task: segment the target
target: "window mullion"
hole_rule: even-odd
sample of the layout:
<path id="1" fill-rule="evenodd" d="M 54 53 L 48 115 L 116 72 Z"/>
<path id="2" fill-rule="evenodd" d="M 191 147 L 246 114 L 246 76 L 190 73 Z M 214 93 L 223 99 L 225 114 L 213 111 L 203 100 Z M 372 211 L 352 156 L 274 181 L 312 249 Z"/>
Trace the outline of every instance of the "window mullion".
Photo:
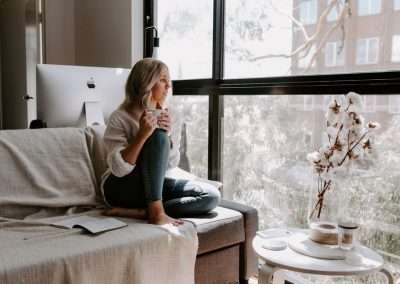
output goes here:
<path id="1" fill-rule="evenodd" d="M 222 181 L 222 131 L 223 109 L 223 99 L 219 91 L 213 91 L 209 93 L 209 127 L 208 162 L 208 178 L 214 180 Z M 214 0 L 213 19 L 213 46 L 212 79 L 216 82 L 218 90 L 219 82 L 223 80 L 224 58 L 224 8 L 225 0 Z"/>
<path id="2" fill-rule="evenodd" d="M 148 30 L 145 28 L 153 26 L 155 23 L 154 18 L 155 20 L 155 14 L 156 12 L 154 8 L 155 6 L 155 1 L 158 1 L 156 0 L 145 0 L 147 1 L 143 1 L 143 56 L 144 58 L 148 57 L 152 57 L 151 56 L 153 52 L 153 45 L 152 47 L 153 39 L 153 34 L 152 30 Z"/>

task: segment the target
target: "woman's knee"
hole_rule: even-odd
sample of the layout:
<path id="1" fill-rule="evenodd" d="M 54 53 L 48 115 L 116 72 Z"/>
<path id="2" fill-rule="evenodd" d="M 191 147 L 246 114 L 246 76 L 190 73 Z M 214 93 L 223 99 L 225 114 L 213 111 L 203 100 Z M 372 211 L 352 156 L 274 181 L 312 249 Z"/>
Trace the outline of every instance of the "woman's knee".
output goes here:
<path id="1" fill-rule="evenodd" d="M 170 145 L 170 139 L 167 134 L 166 131 L 157 128 L 154 131 L 147 140 L 147 146 L 156 146 L 158 149 L 163 148 L 169 149 Z"/>
<path id="2" fill-rule="evenodd" d="M 218 188 L 213 185 L 206 183 L 201 182 L 198 186 L 200 186 L 202 190 L 203 194 L 202 198 L 204 201 L 203 205 L 203 209 L 206 211 L 210 211 L 217 207 L 221 200 L 221 195 L 218 189 Z"/>

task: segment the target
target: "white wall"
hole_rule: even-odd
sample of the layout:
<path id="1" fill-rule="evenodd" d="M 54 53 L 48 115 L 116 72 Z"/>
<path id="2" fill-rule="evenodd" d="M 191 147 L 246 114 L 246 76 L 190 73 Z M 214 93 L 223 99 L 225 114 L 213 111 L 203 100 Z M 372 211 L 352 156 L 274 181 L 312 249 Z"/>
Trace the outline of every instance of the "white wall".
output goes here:
<path id="1" fill-rule="evenodd" d="M 131 10 L 132 18 L 131 26 L 132 32 L 131 44 L 132 48 L 132 56 L 131 64 L 132 66 L 139 60 L 143 58 L 143 0 L 132 0 L 132 6 Z"/>
<path id="2" fill-rule="evenodd" d="M 142 44 L 134 46 L 134 42 L 141 40 L 142 34 L 142 0 L 120 0 L 116 1 L 102 0 L 77 0 L 73 1 L 57 0 L 45 0 L 45 37 L 46 57 L 45 62 L 52 64 L 68 64 L 89 66 L 120 67 L 130 68 L 135 61 L 133 57 L 141 57 L 141 53 Z"/>
<path id="3" fill-rule="evenodd" d="M 79 0 L 75 2 L 76 61 L 78 65 L 118 67 L 125 67 L 130 68 L 132 59 L 131 56 L 131 38 L 132 34 L 131 23 L 131 0 L 120 0 L 116 1 L 102 0 Z"/>
<path id="4" fill-rule="evenodd" d="M 143 16 L 142 14 L 143 0 L 120 0 L 116 1 L 102 0 L 44 0 L 45 26 L 44 43 L 45 53 L 44 63 L 59 64 L 86 65 L 130 68 L 138 60 L 142 57 Z M 26 92 L 26 61 L 25 38 L 25 12 L 24 8 L 25 0 L 1 1 L 5 9 L 0 9 L 0 52 L 1 56 L 0 61 L 0 128 L 27 128 L 27 112 L 26 103 L 22 103 L 22 98 Z"/>

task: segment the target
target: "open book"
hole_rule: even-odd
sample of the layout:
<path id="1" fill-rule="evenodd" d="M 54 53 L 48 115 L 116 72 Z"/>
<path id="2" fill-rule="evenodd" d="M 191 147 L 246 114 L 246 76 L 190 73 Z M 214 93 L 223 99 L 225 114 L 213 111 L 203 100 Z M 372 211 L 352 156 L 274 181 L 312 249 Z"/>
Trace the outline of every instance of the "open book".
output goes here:
<path id="1" fill-rule="evenodd" d="M 78 216 L 80 217 L 75 217 L 56 222 L 50 224 L 57 227 L 73 229 L 71 228 L 82 228 L 93 234 L 95 234 L 120 228 L 127 226 L 127 224 L 114 218 L 101 218 L 89 216 Z"/>

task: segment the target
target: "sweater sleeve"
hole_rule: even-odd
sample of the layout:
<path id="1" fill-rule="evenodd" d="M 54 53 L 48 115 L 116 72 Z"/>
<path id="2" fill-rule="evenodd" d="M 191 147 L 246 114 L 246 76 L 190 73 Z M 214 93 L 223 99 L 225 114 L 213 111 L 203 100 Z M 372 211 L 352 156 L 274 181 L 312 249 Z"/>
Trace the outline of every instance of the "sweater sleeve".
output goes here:
<path id="1" fill-rule="evenodd" d="M 110 170 L 112 174 L 118 177 L 122 177 L 130 173 L 134 169 L 135 165 L 129 163 L 124 160 L 120 152 L 127 147 L 128 143 L 127 130 L 125 129 L 122 121 L 113 117 L 111 117 L 104 134 L 104 143 L 106 147 L 107 151 L 107 165 Z"/>

